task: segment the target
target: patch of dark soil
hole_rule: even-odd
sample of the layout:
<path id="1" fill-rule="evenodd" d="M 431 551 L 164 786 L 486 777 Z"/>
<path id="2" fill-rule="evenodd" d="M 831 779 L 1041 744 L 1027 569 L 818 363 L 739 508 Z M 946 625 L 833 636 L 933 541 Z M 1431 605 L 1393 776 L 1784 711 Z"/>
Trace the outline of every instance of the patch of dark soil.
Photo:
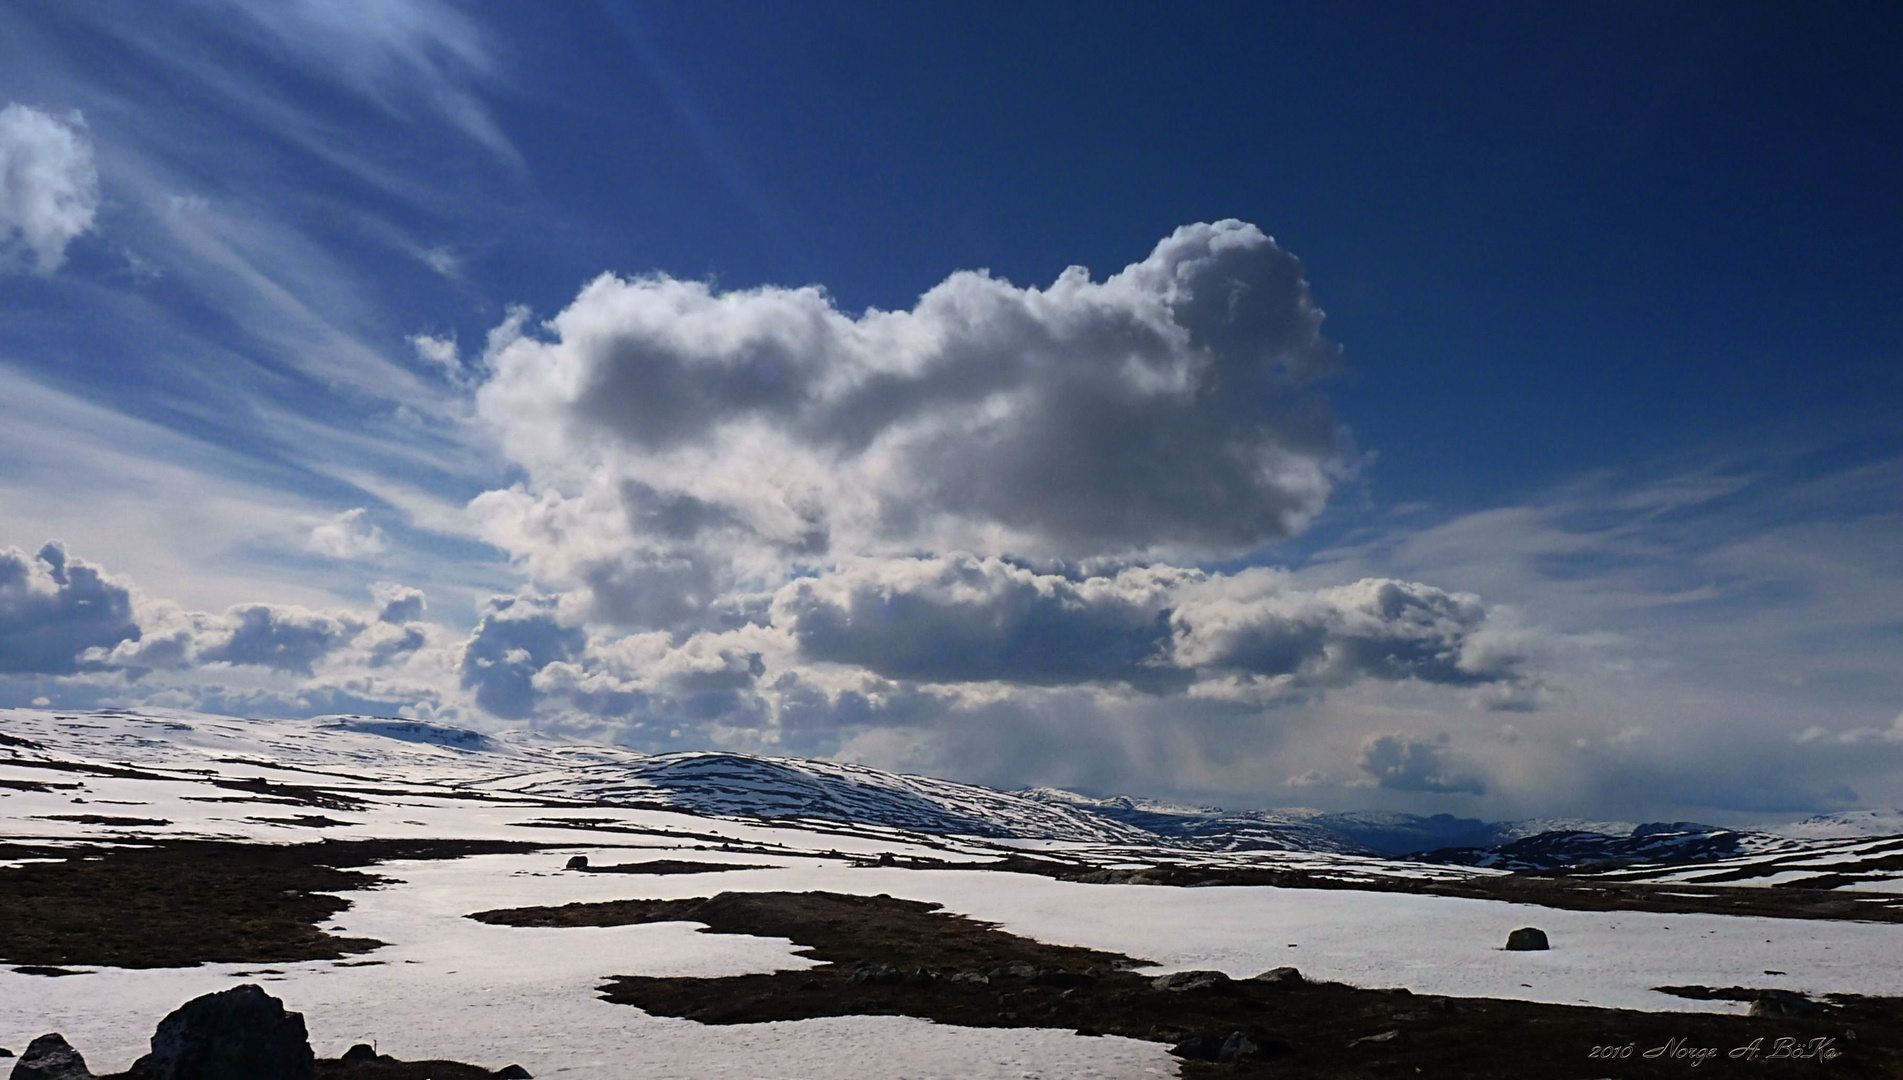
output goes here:
<path id="1" fill-rule="evenodd" d="M 175 780 L 176 777 L 133 768 L 104 765 L 94 763 L 54 760 L 31 760 L 13 759 L 6 762 L 11 767 L 77 774 L 143 780 Z"/>
<path id="2" fill-rule="evenodd" d="M 265 817 L 250 817 L 245 820 L 252 822 L 300 827 L 319 828 L 350 826 L 351 822 L 336 820 L 323 815 L 304 814 L 281 818 Z"/>
<path id="3" fill-rule="evenodd" d="M 78 971 L 57 967 L 48 966 L 27 965 L 12 968 L 14 972 L 21 974 L 50 977 L 57 977 L 90 974 L 88 972 Z"/>
<path id="4" fill-rule="evenodd" d="M 991 925 L 939 912 L 939 905 L 916 901 L 828 893 L 726 892 L 713 897 L 678 900 L 633 900 L 494 910 L 468 916 L 479 922 L 516 926 L 609 926 L 681 921 L 707 923 L 708 932 L 791 938 L 819 960 L 874 958 L 906 969 L 922 967 L 968 970 L 995 965 L 1003 953 L 1044 967 L 1079 972 L 1143 963 L 1120 955 L 1064 946 L 1051 946 L 1003 933 Z"/>
<path id="5" fill-rule="evenodd" d="M 1802 919 L 1825 919 L 1903 923 L 1903 898 L 1893 894 L 1790 888 L 1614 882 L 1584 877 L 1568 877 L 1552 872 L 1442 879 L 1393 876 L 1343 878 L 1301 869 L 1259 869 L 1231 870 L 1165 864 L 1134 870 L 1106 870 L 1026 856 L 1016 856 L 986 864 L 945 864 L 946 868 L 980 869 L 1033 874 L 1080 882 L 1184 886 L 1224 885 L 1427 894 L 1488 899 L 1583 911 L 1635 911 L 1668 914 L 1704 913 Z"/>
<path id="6" fill-rule="evenodd" d="M 1834 890 L 1842 889 L 1867 881 L 1885 879 L 1885 875 L 1878 874 L 1858 875 L 1835 873 L 1828 873 L 1802 879 L 1772 882 L 1769 888 L 1784 889 Z M 1895 867 L 1883 867 L 1883 869 L 1892 869 Z"/>
<path id="7" fill-rule="evenodd" d="M 492 1080 L 505 1070 L 491 1070 L 477 1066 L 445 1060 L 403 1061 L 384 1054 L 375 1057 L 351 1061 L 340 1059 L 318 1059 L 315 1063 L 314 1080 Z"/>
<path id="8" fill-rule="evenodd" d="M 624 821 L 589 818 L 545 818 L 511 823 L 514 827 L 544 829 L 567 829 L 661 837 L 682 841 L 700 841 L 696 848 L 747 853 L 780 854 L 796 853 L 804 856 L 811 853 L 790 849 L 780 843 L 748 844 L 720 834 L 695 832 L 679 829 L 636 825 Z M 689 813 L 678 808 L 645 803 L 616 804 L 616 809 L 627 807 L 646 809 L 660 809 L 677 814 Z"/>
<path id="9" fill-rule="evenodd" d="M 214 779 L 210 781 L 214 786 L 225 789 L 244 791 L 296 804 L 323 809 L 346 811 L 363 809 L 368 805 L 364 800 L 329 789 L 270 781 L 262 778 L 236 780 L 228 779 Z"/>
<path id="10" fill-rule="evenodd" d="M 349 901 L 328 894 L 372 887 L 383 880 L 355 869 L 391 859 L 445 858 L 536 849 L 539 845 L 507 842 L 371 840 L 282 845 L 200 841 L 173 841 L 114 847 L 32 848 L 35 856 L 62 860 L 0 868 L 0 960 L 30 966 L 88 965 L 137 968 L 190 966 L 211 962 L 275 963 L 340 958 L 380 947 L 374 939 L 337 937 L 318 930 L 316 925 L 348 907 Z"/>
<path id="11" fill-rule="evenodd" d="M 132 827 L 137 826 L 159 827 L 172 824 L 168 819 L 145 818 L 124 816 L 95 814 L 55 814 L 53 815 L 36 815 L 36 820 L 56 820 L 91 825 Z"/>
<path id="12" fill-rule="evenodd" d="M 84 785 L 77 783 L 62 783 L 31 781 L 11 779 L 0 779 L 0 790 L 11 790 L 31 792 L 47 793 L 56 790 L 69 790 L 80 789 Z"/>
<path id="13" fill-rule="evenodd" d="M 763 864 L 744 864 L 714 863 L 686 860 L 659 859 L 640 862 L 576 868 L 589 873 L 607 873 L 661 875 L 691 874 L 746 870 L 773 869 L 777 867 Z"/>
<path id="14" fill-rule="evenodd" d="M 23 738 L 0 733 L 0 746 L 8 746 L 25 749 L 44 750 L 44 747 L 36 742 Z"/>
<path id="15" fill-rule="evenodd" d="M 916 901 L 822 893 L 723 893 L 708 899 L 630 901 L 488 911 L 469 916 L 482 922 L 520 926 L 592 926 L 674 921 L 704 922 L 707 932 L 790 938 L 823 965 L 807 970 L 714 979 L 617 976 L 601 988 L 604 999 L 709 1024 L 753 1023 L 845 1015 L 905 1015 L 966 1026 L 1063 1028 L 1165 1042 L 1183 1059 L 1184 1077 L 1269 1076 L 1314 1080 L 1389 1075 L 1518 1080 L 1524 1078 L 1681 1077 L 1697 1053 L 1707 1075 L 1810 1076 L 1827 1050 L 1831 1076 L 1894 1077 L 1903 1069 L 1903 1008 L 1892 1000 L 1834 998 L 1815 1015 L 1764 1017 L 1638 1012 L 1488 999 L 1458 999 L 1291 979 L 1231 980 L 1215 974 L 1156 980 L 1132 970 L 1144 962 L 1114 953 L 1039 943 Z"/>

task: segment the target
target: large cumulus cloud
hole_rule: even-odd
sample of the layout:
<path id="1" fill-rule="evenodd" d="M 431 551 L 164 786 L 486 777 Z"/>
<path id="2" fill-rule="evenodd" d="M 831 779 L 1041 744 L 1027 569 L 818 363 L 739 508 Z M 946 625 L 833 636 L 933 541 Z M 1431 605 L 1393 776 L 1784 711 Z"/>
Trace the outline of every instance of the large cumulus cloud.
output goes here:
<path id="1" fill-rule="evenodd" d="M 1192 559 L 1238 555 L 1303 530 L 1355 456 L 1345 434 L 1310 385 L 1338 363 L 1297 261 L 1251 224 L 1227 221 L 1183 227 L 1145 259 L 1100 282 L 1075 266 L 1046 288 L 1021 288 L 978 271 L 952 274 L 908 311 L 843 314 L 820 288 L 764 288 L 727 294 L 671 277 L 599 278 L 548 324 L 552 340 L 523 335 L 498 341 L 478 407 L 530 480 L 475 500 L 489 536 L 543 578 L 582 585 L 592 615 L 628 625 L 681 625 L 739 582 L 771 580 L 787 565 L 841 556 L 956 551 L 1050 559 Z"/>
<path id="2" fill-rule="evenodd" d="M 491 715 L 569 724 L 643 745 L 714 744 L 864 755 L 887 764 L 923 765 L 956 774 L 1020 779 L 1028 746 L 1076 749 L 1069 775 L 1128 773 L 1146 759 L 1169 771 L 1268 752 L 1269 731 L 1338 692 L 1368 684 L 1496 708 L 1537 704 L 1542 687 L 1527 630 L 1481 597 L 1378 575 L 1317 588 L 1271 568 L 1211 571 L 1212 562 L 1246 562 L 1306 528 L 1359 457 L 1315 385 L 1340 366 L 1297 260 L 1252 224 L 1228 221 L 1179 228 L 1141 260 L 1102 280 L 1075 266 L 1045 287 L 1020 287 L 980 272 L 953 273 L 907 310 L 844 313 L 820 287 L 720 291 L 664 275 L 599 278 L 539 328 L 518 310 L 489 336 L 476 410 L 523 479 L 472 501 L 472 517 L 529 577 L 523 595 L 497 600 L 462 650 L 460 682 Z M 1414 783 L 1429 746 L 1399 760 L 1387 789 L 1440 795 L 1473 789 L 1466 777 Z M 1353 770 L 1362 724 L 1332 766 Z"/>
<path id="3" fill-rule="evenodd" d="M 80 671 L 81 656 L 90 650 L 109 649 L 142 636 L 134 617 L 130 590 L 91 564 L 68 557 L 63 545 L 49 542 L 31 557 L 19 548 L 0 548 L 0 672 L 63 675 Z"/>

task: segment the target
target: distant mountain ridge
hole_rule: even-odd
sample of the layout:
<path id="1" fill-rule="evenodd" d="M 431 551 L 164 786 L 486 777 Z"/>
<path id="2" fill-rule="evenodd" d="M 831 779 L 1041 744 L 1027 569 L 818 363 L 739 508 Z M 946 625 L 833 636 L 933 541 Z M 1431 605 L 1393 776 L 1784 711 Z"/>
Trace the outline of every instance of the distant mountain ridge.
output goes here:
<path id="1" fill-rule="evenodd" d="M 1890 871 L 1891 848 L 1863 841 L 1903 834 L 1903 811 L 1859 811 L 1817 817 L 1767 830 L 1732 829 L 1689 822 L 1639 824 L 1542 819 L 1513 822 L 1379 812 L 1328 813 L 1304 809 L 1231 811 L 1124 797 L 1094 798 L 1048 787 L 1011 791 L 836 762 L 712 751 L 651 755 L 520 731 L 488 734 L 425 721 L 355 715 L 290 721 L 245 720 L 168 710 L 65 712 L 0 709 L 0 756 L 67 755 L 109 764 L 126 760 L 184 770 L 207 761 L 259 761 L 361 778 L 429 782 L 488 794 L 611 804 L 651 804 L 722 817 L 810 820 L 1027 843 L 1112 846 L 1166 856 L 1169 851 L 1210 855 L 1286 852 L 1407 859 L 1414 863 L 1519 871 L 1619 872 L 1634 866 L 1669 869 L 1708 866 L 1738 880 L 1774 864 L 1783 876 L 1801 872 L 1808 852 L 1829 850 L 1828 872 L 1846 878 Z"/>

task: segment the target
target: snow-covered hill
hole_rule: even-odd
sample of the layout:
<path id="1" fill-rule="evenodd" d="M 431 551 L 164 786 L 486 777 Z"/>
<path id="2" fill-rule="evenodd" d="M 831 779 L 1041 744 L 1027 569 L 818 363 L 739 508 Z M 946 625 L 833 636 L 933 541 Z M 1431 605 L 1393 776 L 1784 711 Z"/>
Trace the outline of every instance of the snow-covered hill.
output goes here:
<path id="1" fill-rule="evenodd" d="M 1794 823 L 1772 827 L 1764 831 L 1780 836 L 1803 840 L 1831 840 L 1903 835 L 1903 809 L 1892 809 L 1846 811 L 1810 817 Z"/>
<path id="2" fill-rule="evenodd" d="M 1491 822 L 1457 817 L 1299 810 L 1230 811 L 1127 798 L 1096 799 L 1047 787 L 1016 792 L 841 763 L 711 751 L 653 755 L 519 731 L 488 734 L 420 721 L 352 716 L 285 721 L 249 720 L 159 709 L 73 713 L 39 709 L 0 710 L 0 793 L 34 783 L 30 774 L 7 772 L 5 763 L 149 769 L 181 781 L 217 776 L 219 783 L 295 783 L 300 772 L 346 789 L 405 791 L 437 798 L 500 800 L 575 807 L 651 807 L 732 819 L 805 822 L 867 835 L 957 838 L 1048 850 L 1055 844 L 1088 861 L 1108 863 L 1166 860 L 1218 866 L 1322 867 L 1343 873 L 1573 870 L 1644 880 L 1691 880 L 1701 873 L 1744 884 L 1800 880 L 1866 886 L 1903 876 L 1903 862 L 1879 841 L 1903 834 L 1903 813 L 1866 811 L 1815 818 L 1780 828 L 1752 832 L 1684 822 L 1635 825 L 1554 820 Z M 249 836 L 271 820 L 253 817 L 245 827 Z M 347 824 L 333 807 L 333 829 Z"/>

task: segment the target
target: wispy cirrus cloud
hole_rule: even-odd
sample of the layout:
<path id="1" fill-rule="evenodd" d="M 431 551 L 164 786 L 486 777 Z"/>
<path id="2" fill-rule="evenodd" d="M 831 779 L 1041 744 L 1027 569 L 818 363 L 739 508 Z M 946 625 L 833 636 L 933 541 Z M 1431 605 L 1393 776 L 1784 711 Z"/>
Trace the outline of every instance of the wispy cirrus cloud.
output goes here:
<path id="1" fill-rule="evenodd" d="M 247 28 L 272 50 L 290 59 L 309 76 L 343 85 L 399 120 L 421 111 L 433 113 L 519 170 L 525 164 L 519 152 L 497 123 L 476 88 L 499 81 L 503 71 L 499 42 L 460 6 L 440 0 L 295 0 L 274 5 L 226 0 L 200 0 L 223 16 L 226 24 Z"/>

